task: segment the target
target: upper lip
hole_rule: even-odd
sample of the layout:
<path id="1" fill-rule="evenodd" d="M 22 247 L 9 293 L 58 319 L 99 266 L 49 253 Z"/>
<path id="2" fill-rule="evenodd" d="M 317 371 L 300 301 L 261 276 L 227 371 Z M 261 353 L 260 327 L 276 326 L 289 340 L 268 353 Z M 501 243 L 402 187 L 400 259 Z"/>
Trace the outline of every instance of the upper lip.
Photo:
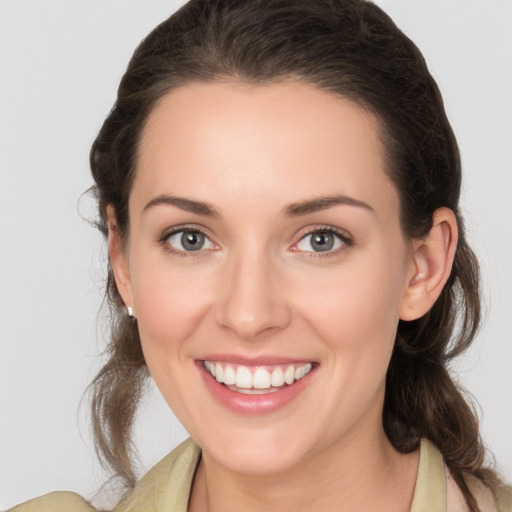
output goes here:
<path id="1" fill-rule="evenodd" d="M 222 354 L 217 353 L 213 354 L 209 354 L 197 359 L 200 361 L 222 362 L 251 367 L 287 364 L 299 364 L 314 363 L 314 360 L 306 358 L 295 358 L 286 356 L 274 355 L 245 356 L 233 354 Z"/>

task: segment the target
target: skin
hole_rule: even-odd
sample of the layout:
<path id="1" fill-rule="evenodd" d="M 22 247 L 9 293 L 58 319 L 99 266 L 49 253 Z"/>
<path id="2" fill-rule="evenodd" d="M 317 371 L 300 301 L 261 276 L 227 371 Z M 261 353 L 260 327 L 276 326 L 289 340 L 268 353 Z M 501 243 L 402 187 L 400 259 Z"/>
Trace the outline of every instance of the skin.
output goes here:
<path id="1" fill-rule="evenodd" d="M 410 510 L 418 464 L 418 453 L 403 455 L 393 449 L 381 428 L 385 380 L 399 319 L 413 320 L 429 310 L 449 276 L 457 239 L 456 223 L 452 211 L 442 208 L 435 213 L 432 231 L 424 240 L 409 240 L 402 232 L 399 220 L 400 203 L 397 191 L 385 170 L 385 150 L 379 137 L 379 119 L 353 103 L 307 85 L 290 82 L 258 86 L 235 83 L 189 84 L 169 93 L 152 112 L 143 133 L 137 170 L 129 203 L 130 225 L 127 238 L 121 243 L 113 209 L 109 208 L 109 252 L 119 290 L 126 304 L 134 307 L 148 368 L 165 399 L 203 451 L 189 503 L 189 511 L 264 510 Z M 200 377 L 196 362 L 214 352 L 242 357 L 273 356 L 316 362 L 316 368 L 303 392 L 283 408 L 269 414 L 250 416 L 229 411 L 213 400 Z M 339 194 L 365 204 L 338 204 L 313 212 L 290 216 L 282 213 L 292 204 Z M 201 251 L 184 251 L 178 237 L 165 238 L 170 229 L 185 225 L 203 231 L 209 240 Z M 193 213 L 171 204 L 146 205 L 163 195 L 183 197 L 206 203 L 216 210 L 217 217 Z M 315 253 L 309 233 L 331 227 L 342 235 L 333 251 Z"/>

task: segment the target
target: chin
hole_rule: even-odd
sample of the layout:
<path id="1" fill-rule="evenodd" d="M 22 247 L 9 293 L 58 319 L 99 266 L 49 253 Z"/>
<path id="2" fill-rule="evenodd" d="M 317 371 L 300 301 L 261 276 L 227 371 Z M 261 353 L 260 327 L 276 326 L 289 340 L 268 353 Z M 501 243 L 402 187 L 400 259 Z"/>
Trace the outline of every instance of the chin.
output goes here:
<path id="1" fill-rule="evenodd" d="M 230 429 L 225 428 L 223 433 L 215 433 L 211 431 L 202 436 L 193 436 L 206 454 L 217 463 L 235 473 L 251 475 L 273 475 L 290 471 L 305 459 L 318 443 L 314 442 L 307 443 L 306 440 L 316 436 L 307 436 L 298 429 L 294 432 L 290 426 L 284 429 L 260 428 L 256 425 L 251 429 L 238 429 L 234 432 Z"/>
<path id="2" fill-rule="evenodd" d="M 300 450 L 290 450 L 290 447 L 278 442 L 274 444 L 251 442 L 253 443 L 245 443 L 241 446 L 237 445 L 232 445 L 230 449 L 221 453 L 211 453 L 211 455 L 217 462 L 231 471 L 239 474 L 267 476 L 285 473 L 291 470 L 299 464 L 303 458 Z"/>

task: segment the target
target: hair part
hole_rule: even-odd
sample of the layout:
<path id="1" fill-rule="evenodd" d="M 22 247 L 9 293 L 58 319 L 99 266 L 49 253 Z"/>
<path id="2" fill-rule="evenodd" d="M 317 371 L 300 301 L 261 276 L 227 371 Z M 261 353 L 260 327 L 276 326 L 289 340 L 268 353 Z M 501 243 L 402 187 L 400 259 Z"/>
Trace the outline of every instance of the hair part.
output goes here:
<path id="1" fill-rule="evenodd" d="M 459 240 L 451 276 L 430 312 L 413 322 L 399 321 L 396 341 L 387 376 L 383 423 L 387 436 L 397 451 L 409 452 L 417 448 L 421 437 L 428 437 L 442 453 L 472 512 L 479 509 L 463 478 L 471 474 L 493 489 L 498 482 L 495 472 L 484 466 L 485 451 L 479 435 L 478 419 L 467 397 L 450 375 L 449 362 L 468 348 L 477 333 L 480 321 L 480 296 L 478 263 L 465 238 L 464 228 L 458 205 L 461 185 L 461 165 L 458 147 L 444 109 L 441 94 L 419 50 L 380 8 L 363 0 L 192 0 L 152 31 L 137 48 L 120 83 L 117 100 L 92 146 L 90 160 L 99 200 L 100 230 L 107 235 L 106 206 L 113 205 L 120 235 L 125 238 L 129 226 L 128 201 L 137 166 L 138 148 L 147 118 L 167 92 L 191 82 L 239 81 L 254 84 L 267 84 L 291 79 L 306 83 L 355 102 L 372 111 L 381 122 L 382 137 L 387 153 L 388 173 L 400 194 L 402 231 L 410 238 L 422 238 L 431 230 L 433 214 L 438 207 L 448 207 L 457 215 Z M 124 306 L 109 267 L 107 293 L 112 314 L 112 338 L 107 350 L 107 362 L 91 385 L 93 425 L 98 453 L 131 488 L 136 483 L 131 463 L 131 429 L 147 372 L 136 323 L 123 312 Z"/>

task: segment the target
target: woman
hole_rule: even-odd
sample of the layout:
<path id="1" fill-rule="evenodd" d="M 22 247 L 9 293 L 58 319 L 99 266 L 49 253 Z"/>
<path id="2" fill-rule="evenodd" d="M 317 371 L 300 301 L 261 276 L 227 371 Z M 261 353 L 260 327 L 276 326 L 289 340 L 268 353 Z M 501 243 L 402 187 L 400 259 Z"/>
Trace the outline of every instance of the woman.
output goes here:
<path id="1" fill-rule="evenodd" d="M 110 359 L 92 385 L 96 437 L 101 454 L 127 484 L 127 497 L 115 510 L 413 510 L 512 510 L 510 493 L 485 463 L 476 418 L 447 371 L 447 364 L 470 345 L 479 324 L 478 267 L 466 240 L 458 205 L 461 175 L 457 145 L 443 109 L 440 94 L 418 50 L 377 6 L 361 1 L 197 1 L 192 1 L 152 32 L 137 49 L 119 88 L 118 99 L 92 147 L 91 165 L 98 195 L 102 230 L 107 236 L 111 268 L 108 285 L 114 316 Z M 148 372 L 192 437 L 136 484 L 130 461 L 130 434 L 133 417 Z M 76 496 L 58 493 L 14 510 L 46 509 L 92 510 Z"/>

